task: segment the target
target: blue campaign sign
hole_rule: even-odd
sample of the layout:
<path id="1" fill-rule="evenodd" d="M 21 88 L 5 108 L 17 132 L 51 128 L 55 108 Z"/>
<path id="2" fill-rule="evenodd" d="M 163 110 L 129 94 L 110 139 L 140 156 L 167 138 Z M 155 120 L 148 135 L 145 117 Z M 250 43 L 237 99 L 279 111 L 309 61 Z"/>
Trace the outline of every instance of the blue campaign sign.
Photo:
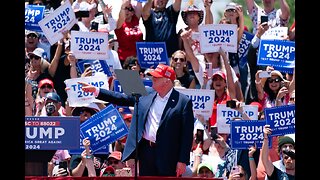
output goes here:
<path id="1" fill-rule="evenodd" d="M 264 112 L 265 114 L 265 118 L 268 125 L 269 123 L 271 130 L 272 128 L 272 132 L 271 136 L 283 136 L 283 135 L 295 133 L 295 105 L 286 105 L 284 106 L 279 106 L 271 108 L 265 108 Z"/>
<path id="2" fill-rule="evenodd" d="M 50 116 L 46 116 L 48 117 L 42 116 L 33 117 L 25 116 L 25 149 L 30 150 L 47 150 L 68 149 L 79 148 L 80 126 L 80 117 L 70 117 Z"/>
<path id="3" fill-rule="evenodd" d="M 246 31 L 245 30 L 240 41 L 238 50 L 239 62 L 239 66 L 242 67 L 247 63 L 247 55 L 249 47 L 254 36 L 255 35 Z"/>
<path id="4" fill-rule="evenodd" d="M 293 74 L 294 68 L 291 68 L 277 67 L 275 65 L 274 70 L 277 70 L 281 72 L 286 73 Z"/>
<path id="5" fill-rule="evenodd" d="M 109 77 L 113 76 L 106 61 L 104 60 L 88 60 L 82 59 L 77 62 L 77 66 L 81 73 L 83 73 L 85 69 L 85 67 L 90 65 L 91 69 L 92 69 L 93 75 L 97 72 L 102 72 L 108 76 Z"/>
<path id="6" fill-rule="evenodd" d="M 138 61 L 141 68 L 150 68 L 152 65 L 154 69 L 159 63 L 169 65 L 169 61 L 167 55 L 166 46 L 165 42 L 136 42 L 136 46 Z"/>
<path id="7" fill-rule="evenodd" d="M 123 93 L 122 87 L 121 86 L 118 80 L 116 78 L 113 83 L 114 83 L 114 91 L 117 92 Z M 143 79 L 143 82 L 144 86 L 152 87 L 152 80 L 148 79 Z M 117 108 L 122 108 L 124 109 L 123 113 L 132 113 L 128 106 L 120 106 L 116 105 Z"/>
<path id="8" fill-rule="evenodd" d="M 123 93 L 122 87 L 121 86 L 118 80 L 116 78 L 114 81 L 114 91 L 117 92 Z M 148 79 L 143 79 L 143 82 L 144 86 L 152 87 L 152 80 Z"/>
<path id="9" fill-rule="evenodd" d="M 80 133 L 80 148 L 76 149 L 71 149 L 69 150 L 69 154 L 81 154 L 85 149 L 85 148 L 82 143 L 82 142 L 84 138 Z M 94 154 L 109 154 L 109 145 L 108 147 L 107 145 L 103 147 L 93 153 Z M 93 149 L 91 148 L 90 148 L 91 150 Z"/>
<path id="10" fill-rule="evenodd" d="M 260 65 L 267 65 L 276 67 L 294 68 L 295 66 L 295 41 L 281 40 L 273 39 L 275 40 L 261 40 L 260 42 L 258 54 L 258 59 L 257 64 Z"/>
<path id="11" fill-rule="evenodd" d="M 230 129 L 231 135 L 231 148 L 234 149 L 247 149 L 255 144 L 257 148 L 261 148 L 262 146 L 264 136 L 263 135 L 263 128 L 267 121 L 263 120 L 237 120 L 235 121 L 231 121 Z M 268 145 L 270 149 L 272 145 L 271 138 L 272 137 L 269 137 L 269 143 Z"/>
<path id="12" fill-rule="evenodd" d="M 102 148 L 103 148 L 112 143 L 118 139 L 128 134 L 128 129 L 124 121 L 116 108 L 111 104 L 105 108 L 101 111 L 95 114 L 82 125 L 83 123 L 81 125 L 80 131 L 83 137 L 88 137 L 90 141 L 92 150 L 94 152 Z"/>
<path id="13" fill-rule="evenodd" d="M 39 5 L 26 5 L 25 8 L 25 29 L 39 32 L 43 32 L 38 24 L 39 21 L 43 19 L 44 15 L 45 6 Z"/>

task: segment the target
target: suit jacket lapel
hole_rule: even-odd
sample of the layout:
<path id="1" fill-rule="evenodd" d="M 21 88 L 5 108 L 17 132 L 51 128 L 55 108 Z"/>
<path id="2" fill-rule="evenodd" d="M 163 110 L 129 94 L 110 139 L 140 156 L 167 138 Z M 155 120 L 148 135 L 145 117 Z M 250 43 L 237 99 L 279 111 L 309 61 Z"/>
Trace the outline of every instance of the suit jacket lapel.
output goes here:
<path id="1" fill-rule="evenodd" d="M 140 117 L 142 117 L 143 126 L 145 125 L 148 113 L 149 113 L 150 107 L 151 106 L 153 102 L 156 97 L 157 92 L 155 91 L 153 92 L 144 99 L 143 102 L 140 103 L 143 104 L 143 109 L 142 109 L 138 112 L 142 114 L 141 115 Z"/>
<path id="2" fill-rule="evenodd" d="M 171 115 L 171 111 L 176 105 L 178 101 L 178 93 L 174 88 L 169 98 L 165 107 L 160 121 L 159 126 L 160 127 L 162 123 L 163 123 L 167 116 L 170 117 Z"/>

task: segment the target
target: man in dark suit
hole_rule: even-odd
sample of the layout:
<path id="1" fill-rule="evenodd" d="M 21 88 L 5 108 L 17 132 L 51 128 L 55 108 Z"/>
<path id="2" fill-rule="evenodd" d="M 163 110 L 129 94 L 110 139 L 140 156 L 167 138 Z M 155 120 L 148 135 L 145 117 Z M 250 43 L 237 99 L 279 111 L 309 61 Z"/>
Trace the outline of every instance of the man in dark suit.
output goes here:
<path id="1" fill-rule="evenodd" d="M 174 71 L 170 66 L 159 64 L 156 69 L 148 74 L 152 77 L 152 88 L 147 89 L 148 95 L 139 97 L 138 108 L 138 142 L 139 176 L 180 176 L 186 171 L 186 167 L 189 163 L 190 153 L 192 146 L 193 137 L 194 119 L 192 105 L 192 101 L 185 95 L 177 91 L 173 88 L 176 75 Z M 86 92 L 94 92 L 97 98 L 111 103 L 123 106 L 135 106 L 135 97 L 103 89 L 99 89 L 85 83 L 80 83 L 83 84 L 82 90 Z M 136 142 L 136 111 L 134 112 L 128 136 L 123 153 L 122 161 L 135 158 Z"/>

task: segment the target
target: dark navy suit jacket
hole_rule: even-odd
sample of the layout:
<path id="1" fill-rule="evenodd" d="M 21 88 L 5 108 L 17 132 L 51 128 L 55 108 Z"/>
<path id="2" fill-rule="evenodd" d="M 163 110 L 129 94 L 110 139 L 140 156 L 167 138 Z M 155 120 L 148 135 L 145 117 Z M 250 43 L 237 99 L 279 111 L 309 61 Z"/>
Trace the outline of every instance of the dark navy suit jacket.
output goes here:
<path id="1" fill-rule="evenodd" d="M 157 160 L 156 164 L 161 172 L 171 171 L 176 169 L 177 162 L 181 162 L 189 165 L 190 153 L 192 147 L 194 123 L 194 118 L 192 106 L 192 101 L 185 95 L 173 89 L 173 90 L 169 98 L 160 121 L 156 136 L 156 148 Z M 138 104 L 138 142 L 140 142 L 144 131 L 148 113 L 151 105 L 156 96 L 157 92 L 152 88 L 146 88 L 149 94 L 146 96 L 140 96 Z M 97 98 L 114 104 L 125 106 L 135 106 L 135 97 L 116 92 L 101 89 Z M 135 139 L 136 135 L 136 106 L 132 119 L 129 131 L 122 158 L 122 161 L 135 158 L 136 143 Z"/>

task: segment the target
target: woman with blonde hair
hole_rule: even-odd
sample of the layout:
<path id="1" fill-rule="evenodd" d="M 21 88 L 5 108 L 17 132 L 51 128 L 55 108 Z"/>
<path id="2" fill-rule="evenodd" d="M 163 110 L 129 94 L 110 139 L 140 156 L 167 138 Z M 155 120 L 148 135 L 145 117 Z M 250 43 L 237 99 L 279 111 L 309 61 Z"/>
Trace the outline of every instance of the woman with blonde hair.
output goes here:
<path id="1" fill-rule="evenodd" d="M 175 71 L 176 75 L 176 79 L 180 81 L 181 85 L 186 88 L 196 89 L 196 85 L 195 76 L 194 76 L 189 73 L 188 66 L 186 59 L 186 54 L 185 52 L 181 50 L 178 50 L 173 53 L 170 61 L 170 65 Z"/>

